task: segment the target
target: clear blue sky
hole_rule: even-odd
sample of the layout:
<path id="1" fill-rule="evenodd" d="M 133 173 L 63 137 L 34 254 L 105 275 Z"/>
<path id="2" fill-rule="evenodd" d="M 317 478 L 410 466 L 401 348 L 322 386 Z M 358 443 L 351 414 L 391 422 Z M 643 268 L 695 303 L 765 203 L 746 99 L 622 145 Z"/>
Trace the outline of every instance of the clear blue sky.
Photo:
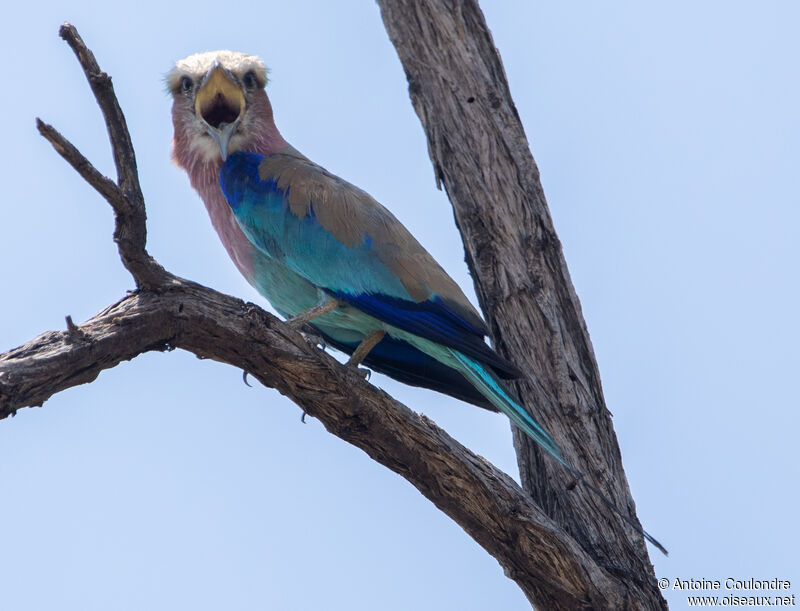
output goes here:
<path id="1" fill-rule="evenodd" d="M 800 595 L 798 402 L 800 161 L 800 12 L 794 2 L 602 3 L 486 2 L 484 8 L 529 138 L 595 348 L 633 494 L 642 523 L 672 550 L 669 558 L 651 553 L 659 578 L 789 578 Z M 495 561 L 406 482 L 333 436 L 274 391 L 242 384 L 240 371 L 178 352 L 142 356 L 0 424 L 0 496 L 4 509 L 0 609 L 192 609 L 526 609 L 528 603 Z M 409 102 L 403 71 L 383 29 L 377 7 L 368 2 L 156 3 L 147 0 L 131 3 L 14 3 L 5 10 L 2 174 L 0 351 L 16 346 L 45 330 L 63 328 L 66 313 L 82 322 L 132 287 L 113 246 L 111 209 L 36 135 L 34 116 L 53 123 L 107 174 L 114 172 L 102 120 L 73 55 L 56 34 L 62 20 L 72 20 L 113 79 L 132 132 L 148 207 L 149 249 L 170 271 L 242 298 L 263 303 L 230 264 L 187 177 L 169 162 L 171 123 L 162 78 L 175 59 L 204 49 L 229 48 L 259 54 L 271 68 L 270 95 L 282 134 L 308 156 L 375 195 L 409 227 L 465 289 L 473 293 L 447 199 L 435 189 L 423 132 Z M 508 421 L 447 398 L 374 376 L 372 380 L 517 478 Z M 667 592 L 673 608 L 684 608 L 685 595 Z"/>

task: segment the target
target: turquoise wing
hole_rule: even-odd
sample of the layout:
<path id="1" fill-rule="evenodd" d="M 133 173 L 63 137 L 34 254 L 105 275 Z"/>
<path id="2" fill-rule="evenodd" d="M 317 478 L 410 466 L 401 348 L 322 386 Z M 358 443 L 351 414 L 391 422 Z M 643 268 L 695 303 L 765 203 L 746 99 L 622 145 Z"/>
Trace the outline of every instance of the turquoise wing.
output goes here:
<path id="1" fill-rule="evenodd" d="M 485 324 L 457 285 L 393 215 L 367 194 L 299 155 L 283 154 L 264 156 L 251 153 L 238 152 L 231 155 L 219 171 L 221 188 L 243 232 L 260 251 L 291 269 L 327 293 L 390 325 L 460 351 L 488 365 L 501 377 L 517 377 L 519 372 L 484 343 Z"/>

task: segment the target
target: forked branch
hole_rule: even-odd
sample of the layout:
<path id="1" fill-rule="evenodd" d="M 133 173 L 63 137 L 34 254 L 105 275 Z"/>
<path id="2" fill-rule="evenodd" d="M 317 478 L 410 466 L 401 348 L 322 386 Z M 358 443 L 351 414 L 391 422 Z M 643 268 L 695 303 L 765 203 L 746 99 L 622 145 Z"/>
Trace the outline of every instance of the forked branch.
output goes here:
<path id="1" fill-rule="evenodd" d="M 118 175 L 116 183 L 103 175 L 56 129 L 37 119 L 38 130 L 69 163 L 109 202 L 115 212 L 115 237 L 123 263 L 133 276 L 138 289 L 78 326 L 68 319 L 67 330 L 46 332 L 22 346 L 0 355 L 0 419 L 15 414 L 19 408 L 40 405 L 58 391 L 92 381 L 104 370 L 149 351 L 179 348 L 244 370 L 267 386 L 277 389 L 323 423 L 327 430 L 364 451 L 372 458 L 405 478 L 496 558 L 529 599 L 549 608 L 588 609 L 642 607 L 639 586 L 625 582 L 598 564 L 572 537 L 550 519 L 512 479 L 464 447 L 426 418 L 405 407 L 303 338 L 297 331 L 256 306 L 171 275 L 146 253 L 145 201 L 141 192 L 130 137 L 109 77 L 103 72 L 73 26 L 65 24 L 59 32 L 77 55 L 106 120 Z"/>

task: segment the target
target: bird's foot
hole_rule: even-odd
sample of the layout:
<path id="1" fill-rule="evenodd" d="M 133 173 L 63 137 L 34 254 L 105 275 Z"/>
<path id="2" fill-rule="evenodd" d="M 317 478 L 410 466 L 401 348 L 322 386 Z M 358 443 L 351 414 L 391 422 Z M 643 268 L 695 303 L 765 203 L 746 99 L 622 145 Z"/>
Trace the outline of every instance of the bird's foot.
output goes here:
<path id="1" fill-rule="evenodd" d="M 372 332 L 364 338 L 354 351 L 346 364 L 349 367 L 357 368 L 358 366 L 375 346 L 382 340 L 386 333 L 384 330 L 378 330 Z"/>
<path id="2" fill-rule="evenodd" d="M 328 313 L 335 309 L 339 305 L 337 300 L 328 298 L 297 315 L 287 320 L 288 325 L 296 329 L 300 329 L 303 325 L 320 316 Z"/>

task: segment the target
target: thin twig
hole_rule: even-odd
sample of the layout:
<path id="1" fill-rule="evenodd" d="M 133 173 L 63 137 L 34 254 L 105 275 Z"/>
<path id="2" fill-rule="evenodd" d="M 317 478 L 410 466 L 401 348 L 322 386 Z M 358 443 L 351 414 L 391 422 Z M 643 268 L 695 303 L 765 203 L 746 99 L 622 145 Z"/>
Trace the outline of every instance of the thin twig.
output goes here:
<path id="1" fill-rule="evenodd" d="M 44 138 L 49 141 L 55 150 L 93 187 L 103 196 L 117 213 L 125 213 L 129 207 L 129 203 L 125 196 L 116 184 L 97 170 L 79 150 L 57 130 L 37 117 L 36 122 L 37 129 Z"/>
<path id="2" fill-rule="evenodd" d="M 113 149 L 113 155 L 118 174 L 118 183 L 129 199 L 132 206 L 144 210 L 144 201 L 139 183 L 135 154 L 126 120 L 115 94 L 111 77 L 100 68 L 91 50 L 87 47 L 74 26 L 65 22 L 59 29 L 59 34 L 69 45 L 78 59 L 103 114 Z"/>
<path id="3" fill-rule="evenodd" d="M 87 48 L 74 26 L 66 22 L 59 28 L 59 34 L 73 50 L 84 72 L 103 115 L 111 143 L 113 155 L 117 171 L 117 186 L 125 198 L 110 200 L 116 214 L 116 224 L 114 236 L 124 265 L 132 274 L 138 288 L 157 288 L 169 281 L 169 274 L 146 252 L 146 217 L 144 200 L 139 181 L 135 155 L 126 120 L 115 95 L 111 78 L 101 70 L 91 50 Z M 99 174 L 82 155 L 82 162 Z"/>

